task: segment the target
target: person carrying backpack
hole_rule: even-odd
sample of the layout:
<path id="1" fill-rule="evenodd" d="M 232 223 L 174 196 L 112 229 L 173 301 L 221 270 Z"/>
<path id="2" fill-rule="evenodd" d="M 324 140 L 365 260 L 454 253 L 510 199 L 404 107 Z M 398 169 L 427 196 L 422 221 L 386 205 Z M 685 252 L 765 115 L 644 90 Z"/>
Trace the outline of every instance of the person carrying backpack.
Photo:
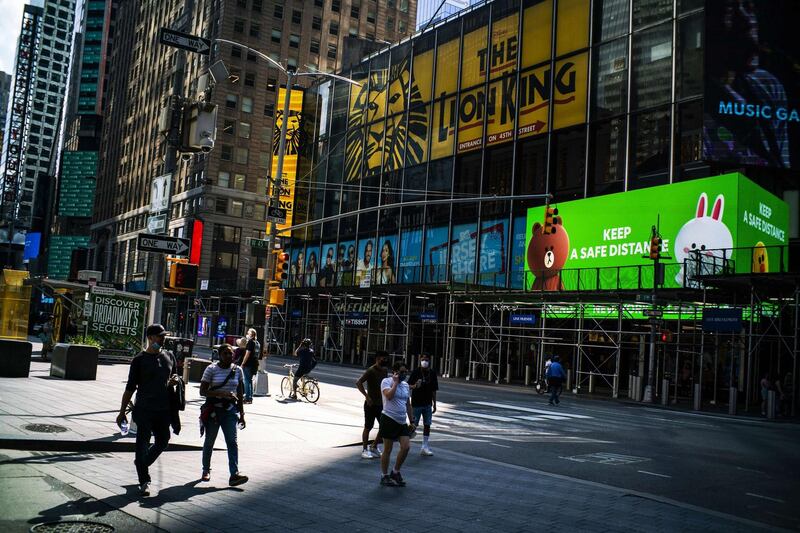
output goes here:
<path id="1" fill-rule="evenodd" d="M 240 364 L 244 374 L 244 404 L 252 404 L 253 394 L 253 378 L 258 372 L 259 359 L 261 354 L 261 346 L 257 338 L 257 333 L 255 329 L 250 328 L 247 333 L 246 337 L 247 341 L 245 348 L 245 353 Z"/>

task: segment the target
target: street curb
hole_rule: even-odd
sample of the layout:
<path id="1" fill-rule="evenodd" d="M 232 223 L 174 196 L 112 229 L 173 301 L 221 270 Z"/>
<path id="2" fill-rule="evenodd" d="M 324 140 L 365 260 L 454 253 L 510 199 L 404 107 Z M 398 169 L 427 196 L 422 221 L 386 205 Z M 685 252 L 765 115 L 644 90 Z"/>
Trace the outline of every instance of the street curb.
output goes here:
<path id="1" fill-rule="evenodd" d="M 53 451 L 94 453 L 117 452 L 135 452 L 135 442 L 58 440 L 52 439 L 0 439 L 0 449 L 9 449 L 27 451 Z M 170 444 L 166 451 L 197 451 L 202 450 L 202 446 L 182 444 Z"/>

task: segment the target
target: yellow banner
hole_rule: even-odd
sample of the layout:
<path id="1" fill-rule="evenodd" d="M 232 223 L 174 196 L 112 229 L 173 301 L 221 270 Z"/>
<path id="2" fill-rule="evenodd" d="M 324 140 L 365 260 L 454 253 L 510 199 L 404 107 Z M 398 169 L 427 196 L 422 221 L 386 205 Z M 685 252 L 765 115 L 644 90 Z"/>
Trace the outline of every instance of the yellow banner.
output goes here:
<path id="1" fill-rule="evenodd" d="M 589 0 L 559 0 L 558 5 L 556 43 L 556 56 L 560 56 L 580 49 L 588 46 L 589 32 Z"/>
<path id="2" fill-rule="evenodd" d="M 588 52 L 556 62 L 554 78 L 555 93 L 553 118 L 554 130 L 586 122 L 586 107 L 588 75 Z"/>
<path id="3" fill-rule="evenodd" d="M 520 76 L 520 85 L 518 131 L 518 136 L 521 138 L 545 132 L 548 128 L 549 97 L 550 91 L 550 66 L 546 65 L 536 69 L 528 71 Z"/>
<path id="4" fill-rule="evenodd" d="M 463 41 L 461 81 L 461 89 L 470 88 L 485 81 L 486 75 L 487 38 L 488 30 L 487 26 L 482 26 L 464 35 Z"/>
<path id="5" fill-rule="evenodd" d="M 301 137 L 302 109 L 304 92 L 300 89 L 293 88 L 291 92 L 283 164 L 283 175 L 278 177 L 278 156 L 281 128 L 284 120 L 282 106 L 286 96 L 286 89 L 282 86 L 279 90 L 277 102 L 281 109 L 276 112 L 272 150 L 273 151 L 271 175 L 279 187 L 280 195 L 279 207 L 285 208 L 287 213 L 285 223 L 276 225 L 279 232 L 291 226 L 294 204 L 295 183 L 297 178 L 298 157 L 300 149 Z M 269 188 L 269 198 L 273 197 L 275 190 L 275 183 L 271 182 Z M 267 222 L 266 229 L 268 233 L 271 229 L 271 224 Z"/>
<path id="6" fill-rule="evenodd" d="M 483 135 L 483 120 L 486 113 L 486 96 L 483 86 L 470 91 L 462 92 L 459 104 L 458 141 L 458 153 L 479 149 L 482 145 Z"/>
<path id="7" fill-rule="evenodd" d="M 451 156 L 453 152 L 457 119 L 457 99 L 454 95 L 434 102 L 432 122 L 430 159 L 433 160 L 444 157 Z"/>
<path id="8" fill-rule="evenodd" d="M 436 57 L 436 73 L 435 94 L 437 98 L 447 94 L 456 93 L 458 80 L 459 49 L 460 41 L 457 39 L 438 45 Z"/>
<path id="9" fill-rule="evenodd" d="M 491 49 L 485 52 L 482 62 L 481 70 L 485 70 L 485 64 L 488 63 L 490 71 L 489 74 L 490 79 L 495 79 L 506 74 L 512 73 L 516 70 L 519 47 L 518 28 L 519 17 L 517 13 L 507 17 L 493 23 L 492 28 L 492 44 Z"/>
<path id="10" fill-rule="evenodd" d="M 523 25 L 521 61 L 521 70 L 531 67 L 550 59 L 551 55 L 552 23 L 553 0 L 527 0 L 523 13 Z"/>

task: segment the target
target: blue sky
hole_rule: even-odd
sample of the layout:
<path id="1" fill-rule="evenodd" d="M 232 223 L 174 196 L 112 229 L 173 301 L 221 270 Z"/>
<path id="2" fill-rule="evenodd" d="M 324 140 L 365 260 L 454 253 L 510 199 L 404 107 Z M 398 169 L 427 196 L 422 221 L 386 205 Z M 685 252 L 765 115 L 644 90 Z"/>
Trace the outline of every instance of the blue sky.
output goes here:
<path id="1" fill-rule="evenodd" d="M 0 17 L 0 70 L 10 73 L 13 71 L 16 48 L 24 5 L 28 3 L 23 0 L 0 0 L 0 13 L 2 13 L 2 17 Z"/>

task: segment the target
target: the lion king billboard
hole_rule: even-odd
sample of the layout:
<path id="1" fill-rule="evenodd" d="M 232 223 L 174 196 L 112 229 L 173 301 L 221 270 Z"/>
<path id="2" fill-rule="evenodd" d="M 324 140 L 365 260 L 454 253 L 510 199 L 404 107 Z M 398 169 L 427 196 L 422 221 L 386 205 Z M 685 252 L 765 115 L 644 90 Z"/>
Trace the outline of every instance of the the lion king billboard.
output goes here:
<path id="1" fill-rule="evenodd" d="M 543 232 L 544 206 L 532 208 L 527 211 L 526 289 L 547 291 L 605 289 L 634 289 L 652 286 L 652 261 L 648 258 L 652 226 L 658 222 L 662 239 L 662 254 L 672 259 L 665 259 L 666 273 L 663 287 L 674 288 L 685 286 L 696 287 L 695 274 L 712 274 L 727 269 L 740 273 L 750 272 L 763 273 L 778 270 L 782 260 L 786 266 L 785 246 L 788 242 L 788 205 L 738 172 L 720 176 L 555 204 L 558 210 L 556 230 L 553 234 Z"/>

